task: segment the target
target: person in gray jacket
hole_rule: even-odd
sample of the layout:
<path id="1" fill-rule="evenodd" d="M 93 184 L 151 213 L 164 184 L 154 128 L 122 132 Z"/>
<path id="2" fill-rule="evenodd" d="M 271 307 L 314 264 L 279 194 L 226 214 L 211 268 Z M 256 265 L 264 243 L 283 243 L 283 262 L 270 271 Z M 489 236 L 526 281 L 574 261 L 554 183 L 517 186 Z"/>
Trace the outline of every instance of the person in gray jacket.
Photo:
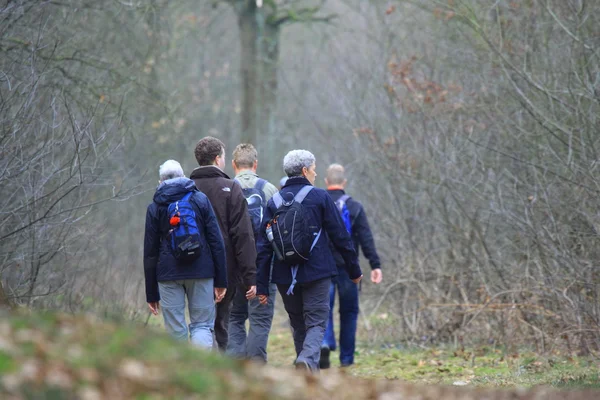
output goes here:
<path id="1" fill-rule="evenodd" d="M 257 298 L 248 300 L 242 291 L 237 292 L 234 296 L 229 322 L 229 338 L 226 354 L 234 358 L 249 359 L 263 363 L 267 363 L 267 348 L 268 336 L 271 330 L 276 293 L 276 284 L 270 284 L 269 289 L 269 298 L 266 306 L 261 306 Z M 240 185 L 248 203 L 248 210 L 257 236 L 261 226 L 263 213 L 267 203 L 277 191 L 276 187 L 257 175 L 258 157 L 257 149 L 251 144 L 240 144 L 234 149 L 232 157 L 232 166 L 235 173 L 234 181 Z M 246 320 L 249 320 L 249 330 L 246 332 Z"/>

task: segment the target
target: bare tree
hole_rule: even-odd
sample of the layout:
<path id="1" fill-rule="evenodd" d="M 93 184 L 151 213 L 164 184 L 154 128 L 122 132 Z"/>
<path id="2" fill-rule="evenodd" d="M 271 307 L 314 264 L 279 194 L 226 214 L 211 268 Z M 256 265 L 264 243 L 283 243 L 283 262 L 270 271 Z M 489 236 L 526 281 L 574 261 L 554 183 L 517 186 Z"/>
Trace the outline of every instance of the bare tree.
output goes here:
<path id="1" fill-rule="evenodd" d="M 276 127 L 276 111 L 277 103 L 280 48 L 281 44 L 280 33 L 285 25 L 296 23 L 328 22 L 334 18 L 335 14 L 324 14 L 323 10 L 326 0 L 309 1 L 241 0 L 227 0 L 237 14 L 241 48 L 240 67 L 242 87 L 242 127 L 241 141 L 255 144 L 260 152 L 268 156 L 262 158 L 265 172 L 273 180 L 280 174 L 279 159 L 286 151 Z"/>
<path id="2" fill-rule="evenodd" d="M 78 251 L 85 251 L 85 237 L 96 231 L 82 223 L 90 212 L 100 203 L 126 197 L 134 186 L 128 186 L 126 174 L 116 169 L 107 169 L 107 160 L 122 143 L 124 135 L 121 104 L 118 96 L 110 97 L 109 86 L 123 83 L 117 69 L 111 67 L 107 60 L 87 52 L 83 46 L 79 48 L 69 37 L 80 23 L 85 23 L 86 13 L 98 11 L 93 2 L 81 4 L 81 12 L 63 6 L 33 1 L 14 1 L 0 7 L 0 172 L 1 201 L 0 226 L 0 280 L 3 284 L 4 299 L 32 304 L 33 299 L 57 292 L 63 288 L 70 275 L 77 274 L 78 266 L 71 264 Z"/>

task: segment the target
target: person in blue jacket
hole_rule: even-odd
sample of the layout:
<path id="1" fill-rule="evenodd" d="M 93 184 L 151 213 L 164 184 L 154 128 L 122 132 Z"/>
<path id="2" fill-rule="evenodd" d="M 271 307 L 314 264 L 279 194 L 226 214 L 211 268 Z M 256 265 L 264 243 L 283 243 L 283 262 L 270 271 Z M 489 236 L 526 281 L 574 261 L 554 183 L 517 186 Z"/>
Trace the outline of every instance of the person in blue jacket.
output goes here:
<path id="1" fill-rule="evenodd" d="M 225 246 L 215 214 L 207 197 L 197 189 L 193 181 L 185 177 L 181 166 L 177 161 L 169 160 L 160 166 L 159 172 L 160 182 L 153 198 L 153 202 L 147 207 L 144 244 L 144 266 L 147 302 L 152 314 L 157 315 L 161 306 L 166 329 L 175 338 L 187 341 L 190 336 L 193 344 L 208 349 L 213 347 L 213 333 L 215 318 L 215 301 L 220 302 L 226 293 L 227 280 Z M 178 201 L 191 192 L 190 200 L 199 232 L 201 255 L 191 262 L 178 261 L 170 251 L 166 238 L 171 227 L 168 205 Z M 185 318 L 185 299 L 187 295 L 190 319 L 189 330 Z"/>
<path id="2" fill-rule="evenodd" d="M 334 249 L 334 258 L 338 267 L 338 276 L 333 279 L 330 294 L 330 304 L 331 308 L 329 320 L 321 350 L 320 369 L 326 369 L 330 367 L 330 351 L 336 350 L 336 341 L 334 329 L 333 309 L 334 305 L 336 288 L 339 296 L 340 330 L 340 353 L 339 358 L 341 367 L 348 367 L 354 363 L 355 342 L 359 309 L 359 288 L 351 282 L 344 269 L 344 261 Z M 344 167 L 339 164 L 333 164 L 328 167 L 325 180 L 327 191 L 339 208 L 346 206 L 348 222 L 350 226 L 350 231 L 357 253 L 362 249 L 365 256 L 370 262 L 371 270 L 371 281 L 378 285 L 382 280 L 381 263 L 375 247 L 373 236 L 368 221 L 367 216 L 362 204 L 346 194 L 344 190 L 347 182 Z"/>
<path id="3" fill-rule="evenodd" d="M 276 258 L 273 265 L 271 281 L 276 284 L 280 293 L 293 330 L 293 338 L 297 357 L 295 361 L 296 368 L 315 372 L 319 370 L 320 349 L 327 324 L 330 306 L 329 293 L 332 278 L 339 273 L 329 245 L 330 241 L 344 260 L 348 276 L 356 285 L 361 281 L 362 274 L 352 240 L 348 233 L 333 201 L 325 190 L 313 187 L 301 203 L 305 213 L 306 221 L 312 236 L 317 238 L 307 261 L 298 267 L 294 281 L 291 268 Z M 289 178 L 279 193 L 284 198 L 294 197 L 303 187 L 314 185 L 317 174 L 314 154 L 305 150 L 292 150 L 283 159 L 283 168 Z M 261 304 L 267 304 L 269 293 L 269 274 L 271 262 L 273 258 L 273 249 L 264 229 L 258 239 L 257 250 L 257 292 Z M 273 197 L 267 204 L 263 221 L 263 225 L 270 221 L 277 210 Z M 317 234 L 322 230 L 325 234 Z"/>

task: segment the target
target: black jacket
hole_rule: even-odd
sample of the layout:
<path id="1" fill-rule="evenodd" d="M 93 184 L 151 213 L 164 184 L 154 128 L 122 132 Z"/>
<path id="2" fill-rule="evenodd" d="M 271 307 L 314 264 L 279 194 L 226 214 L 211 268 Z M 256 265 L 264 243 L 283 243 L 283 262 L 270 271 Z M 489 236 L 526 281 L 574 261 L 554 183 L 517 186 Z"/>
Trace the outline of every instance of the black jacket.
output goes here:
<path id="1" fill-rule="evenodd" d="M 330 240 L 345 260 L 344 266 L 352 280 L 362 276 L 354 246 L 337 209 L 331 197 L 323 189 L 313 188 L 302 203 L 307 215 L 309 228 L 314 236 L 322 228 L 324 232 L 319 238 L 310 254 L 308 261 L 299 267 L 296 279 L 298 283 L 306 283 L 338 275 L 337 268 L 330 247 L 329 242 Z M 268 295 L 269 272 L 273 253 L 271 244 L 267 239 L 264 228 L 258 239 L 258 255 L 257 260 L 258 276 L 257 293 Z M 291 268 L 275 259 L 273 265 L 271 281 L 278 284 L 292 284 Z M 290 192 L 295 196 L 303 186 L 310 185 L 308 180 L 302 177 L 294 177 L 287 180 L 280 193 Z M 277 210 L 272 198 L 267 205 L 263 221 L 263 226 L 270 220 Z M 291 197 L 283 195 L 284 198 Z"/>
<path id="2" fill-rule="evenodd" d="M 253 229 L 247 208 L 247 202 L 243 194 L 241 187 L 232 180 L 221 170 L 215 166 L 197 167 L 192 173 L 190 178 L 195 182 L 197 188 L 208 197 L 214 209 L 225 244 L 227 259 L 227 268 L 229 287 L 241 285 L 247 287 L 256 285 L 256 250 Z"/>
<path id="3" fill-rule="evenodd" d="M 350 215 L 352 230 L 352 237 L 357 255 L 360 254 L 360 247 L 368 260 L 372 269 L 381 268 L 381 263 L 375 247 L 373 237 L 366 214 L 361 203 L 350 197 L 346 202 L 347 207 Z M 337 189 L 327 191 L 335 202 L 345 194 L 344 190 Z M 343 267 L 343 258 L 338 254 L 334 254 L 338 267 Z"/>
<path id="4" fill-rule="evenodd" d="M 160 300 L 157 282 L 190 279 L 201 279 L 214 278 L 214 287 L 227 287 L 226 263 L 224 242 L 211 204 L 206 196 L 197 190 L 192 180 L 185 178 L 175 178 L 164 182 L 157 188 L 152 203 L 147 207 L 144 244 L 144 265 L 147 302 L 155 302 Z M 173 256 L 168 248 L 166 239 L 169 228 L 168 205 L 184 197 L 189 192 L 195 192 L 190 199 L 196 215 L 196 220 L 201 236 L 201 257 L 188 264 L 178 262 Z"/>

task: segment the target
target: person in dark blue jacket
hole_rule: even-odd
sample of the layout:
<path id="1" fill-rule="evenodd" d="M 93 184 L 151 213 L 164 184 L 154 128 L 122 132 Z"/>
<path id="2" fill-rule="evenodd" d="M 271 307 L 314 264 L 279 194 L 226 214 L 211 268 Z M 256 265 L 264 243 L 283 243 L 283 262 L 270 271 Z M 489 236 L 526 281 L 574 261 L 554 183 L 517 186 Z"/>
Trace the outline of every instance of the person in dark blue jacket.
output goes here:
<path id="1" fill-rule="evenodd" d="M 159 169 L 160 183 L 154 195 L 153 202 L 147 208 L 144 243 L 144 265 L 147 302 L 152 313 L 157 316 L 160 302 L 166 329 L 174 338 L 188 340 L 188 331 L 192 343 L 208 349 L 212 348 L 215 317 L 215 301 L 220 302 L 226 293 L 227 280 L 225 246 L 215 214 L 207 197 L 197 189 L 193 181 L 185 177 L 180 164 L 173 160 L 167 160 Z M 166 239 L 171 226 L 168 211 L 169 204 L 179 201 L 191 191 L 189 201 L 194 212 L 200 239 L 200 256 L 192 261 L 186 262 L 177 260 L 171 252 Z M 185 299 L 187 295 L 190 319 L 189 332 L 185 317 Z"/>
<path id="2" fill-rule="evenodd" d="M 339 273 L 329 245 L 330 241 L 345 261 L 346 270 L 351 280 L 356 284 L 361 281 L 362 275 L 352 240 L 346 229 L 333 201 L 325 190 L 312 188 L 301 203 L 305 213 L 306 221 L 311 235 L 317 238 L 306 262 L 298 266 L 295 281 L 292 276 L 292 268 L 275 258 L 272 273 L 271 281 L 277 284 L 292 326 L 294 343 L 297 356 L 295 362 L 296 368 L 318 372 L 321 343 L 323 339 L 329 313 L 329 292 L 332 278 Z M 279 193 L 284 199 L 293 197 L 305 187 L 313 185 L 317 175 L 314 155 L 306 150 L 293 150 L 286 155 L 283 161 L 284 170 L 289 178 Z M 257 293 L 262 304 L 267 304 L 269 292 L 269 272 L 274 250 L 264 231 L 258 238 L 257 251 Z M 270 221 L 277 210 L 274 199 L 268 201 L 263 220 L 263 225 Z M 325 234 L 317 234 L 322 230 Z"/>
<path id="3" fill-rule="evenodd" d="M 329 320 L 321 350 L 320 369 L 326 369 L 330 367 L 330 351 L 336 350 L 336 340 L 334 330 L 333 308 L 335 300 L 336 287 L 339 295 L 340 331 L 340 353 L 339 357 L 341 366 L 346 367 L 354 364 L 355 341 L 359 308 L 358 288 L 350 280 L 344 269 L 344 260 L 334 249 L 334 255 L 339 273 L 332 283 L 330 294 L 331 308 Z M 350 230 L 357 254 L 360 248 L 370 263 L 371 269 L 371 281 L 377 285 L 382 281 L 381 263 L 375 245 L 366 214 L 361 203 L 346 195 L 344 189 L 347 183 L 344 167 L 339 164 L 333 164 L 328 167 L 325 181 L 328 193 L 340 208 L 345 202 L 350 223 Z"/>

